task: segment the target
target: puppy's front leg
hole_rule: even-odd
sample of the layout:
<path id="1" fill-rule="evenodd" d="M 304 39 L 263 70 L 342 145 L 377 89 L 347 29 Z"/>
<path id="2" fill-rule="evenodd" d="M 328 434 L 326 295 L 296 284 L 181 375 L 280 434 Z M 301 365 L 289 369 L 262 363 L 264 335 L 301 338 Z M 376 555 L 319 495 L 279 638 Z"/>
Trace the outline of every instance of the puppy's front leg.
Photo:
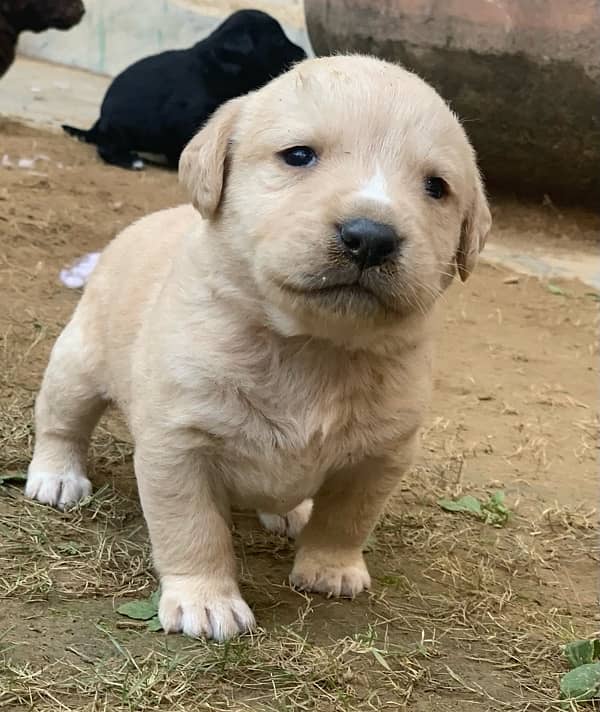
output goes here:
<path id="1" fill-rule="evenodd" d="M 152 543 L 154 562 L 161 579 L 161 595 L 159 609 L 160 622 L 166 632 L 182 632 L 190 636 L 212 638 L 222 641 L 252 628 L 255 622 L 252 612 L 241 596 L 236 579 L 236 566 L 229 523 L 229 507 L 226 496 L 210 478 L 200 455 L 195 451 L 186 451 L 156 439 L 153 443 L 137 444 L 135 466 L 141 500 Z"/>
<path id="2" fill-rule="evenodd" d="M 312 515 L 298 540 L 298 548 L 290 580 L 291 584 L 298 589 L 323 593 L 329 596 L 353 597 L 370 586 L 370 578 L 363 556 L 362 549 L 387 500 L 394 490 L 402 475 L 412 463 L 416 447 L 416 434 L 401 443 L 385 455 L 369 458 L 334 473 L 328 478 L 315 498 Z"/>

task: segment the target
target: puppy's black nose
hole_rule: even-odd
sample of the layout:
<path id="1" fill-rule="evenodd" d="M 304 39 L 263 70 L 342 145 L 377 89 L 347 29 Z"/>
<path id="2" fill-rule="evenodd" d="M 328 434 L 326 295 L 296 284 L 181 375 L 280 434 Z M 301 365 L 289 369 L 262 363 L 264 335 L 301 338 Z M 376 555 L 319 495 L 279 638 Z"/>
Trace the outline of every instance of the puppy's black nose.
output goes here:
<path id="1" fill-rule="evenodd" d="M 391 225 L 374 221 L 366 218 L 356 218 L 345 222 L 340 226 L 338 236 L 339 242 L 344 252 L 363 269 L 366 269 L 380 265 L 396 253 L 399 246 L 400 240 L 395 230 Z"/>

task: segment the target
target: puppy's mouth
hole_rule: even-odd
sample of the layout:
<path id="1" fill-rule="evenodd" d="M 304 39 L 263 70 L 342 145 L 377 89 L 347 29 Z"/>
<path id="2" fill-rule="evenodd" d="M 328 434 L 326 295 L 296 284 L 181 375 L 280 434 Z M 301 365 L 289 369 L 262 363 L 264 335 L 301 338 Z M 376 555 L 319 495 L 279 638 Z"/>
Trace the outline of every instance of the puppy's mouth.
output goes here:
<path id="1" fill-rule="evenodd" d="M 312 300 L 318 300 L 324 304 L 334 307 L 344 304 L 348 307 L 352 304 L 375 307 L 390 309 L 390 299 L 386 283 L 389 278 L 381 274 L 374 274 L 375 270 L 362 271 L 358 270 L 330 271 L 317 275 L 305 275 L 293 282 L 287 281 L 280 283 L 280 288 L 289 294 Z"/>
<path id="2" fill-rule="evenodd" d="M 281 287 L 286 291 L 299 295 L 311 297 L 320 297 L 328 295 L 347 295 L 366 296 L 368 295 L 375 296 L 370 290 L 358 281 L 353 282 L 330 284 L 309 287 L 285 284 Z"/>

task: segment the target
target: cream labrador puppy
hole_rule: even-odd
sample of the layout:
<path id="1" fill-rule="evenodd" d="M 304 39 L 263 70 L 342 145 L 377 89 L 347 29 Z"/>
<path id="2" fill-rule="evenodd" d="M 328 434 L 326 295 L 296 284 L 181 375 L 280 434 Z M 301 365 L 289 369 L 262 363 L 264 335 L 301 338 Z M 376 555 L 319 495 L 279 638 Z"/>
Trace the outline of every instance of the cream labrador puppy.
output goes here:
<path id="1" fill-rule="evenodd" d="M 92 487 L 86 476 L 86 454 L 92 430 L 109 400 L 118 403 L 127 418 L 135 443 L 135 471 L 161 585 L 160 620 L 165 630 L 222 640 L 253 627 L 255 617 L 239 592 L 230 526 L 230 507 L 255 508 L 266 526 L 298 537 L 291 582 L 297 588 L 352 598 L 371 584 L 361 549 L 385 503 L 414 458 L 418 433 L 430 398 L 433 312 L 436 301 L 457 270 L 463 281 L 471 271 L 492 223 L 473 151 L 458 120 L 435 91 L 413 73 L 383 61 L 358 55 L 307 60 L 260 90 L 222 106 L 184 150 L 179 173 L 194 203 L 149 215 L 126 229 L 107 247 L 69 324 L 55 344 L 36 405 L 36 444 L 26 487 L 27 496 L 62 508 L 90 494 Z"/>

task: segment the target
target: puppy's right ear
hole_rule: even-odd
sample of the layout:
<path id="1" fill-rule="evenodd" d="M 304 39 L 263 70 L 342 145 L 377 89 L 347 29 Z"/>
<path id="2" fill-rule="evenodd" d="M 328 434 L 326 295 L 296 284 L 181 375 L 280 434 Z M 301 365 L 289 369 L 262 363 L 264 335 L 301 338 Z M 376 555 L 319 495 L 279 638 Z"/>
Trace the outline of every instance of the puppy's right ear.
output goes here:
<path id="1" fill-rule="evenodd" d="M 492 218 L 481 178 L 477 173 L 475 181 L 475 189 L 472 201 L 463 220 L 458 250 L 456 256 L 456 264 L 461 281 L 465 282 L 474 268 L 479 254 L 484 246 L 492 225 Z"/>
<path id="2" fill-rule="evenodd" d="M 179 180 L 187 188 L 194 206 L 206 220 L 214 216 L 219 206 L 224 188 L 225 168 L 229 143 L 232 136 L 243 98 L 237 98 L 229 101 L 217 109 L 205 125 L 187 145 L 181 155 L 179 162 Z"/>

